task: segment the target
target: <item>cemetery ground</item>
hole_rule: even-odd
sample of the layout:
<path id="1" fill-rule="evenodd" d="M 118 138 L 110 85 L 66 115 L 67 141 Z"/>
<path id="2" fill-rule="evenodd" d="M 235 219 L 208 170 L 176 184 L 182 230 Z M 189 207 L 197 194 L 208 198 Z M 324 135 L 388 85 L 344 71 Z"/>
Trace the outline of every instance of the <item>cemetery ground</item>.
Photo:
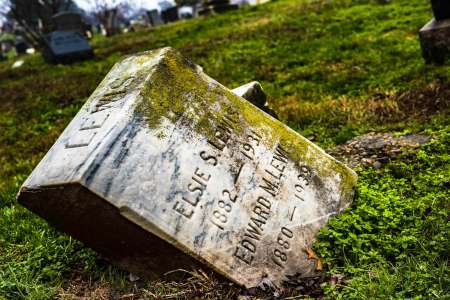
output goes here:
<path id="1" fill-rule="evenodd" d="M 91 299 L 227 299 L 251 293 L 203 270 L 176 271 L 183 279 L 162 278 L 152 281 L 131 281 L 128 273 L 118 270 L 79 242 L 53 229 L 46 222 L 19 205 L 14 198 L 20 186 L 114 63 L 123 55 L 171 45 L 202 66 L 206 73 L 231 89 L 253 80 L 259 80 L 270 97 L 271 106 L 284 122 L 325 149 L 331 148 L 369 132 L 390 133 L 394 136 L 420 134 L 432 138 L 426 144 L 413 150 L 403 150 L 379 163 L 356 168 L 359 176 L 357 192 L 351 207 L 331 221 L 322 231 L 312 249 L 324 263 L 324 277 L 307 279 L 282 290 L 283 297 L 305 294 L 314 297 L 357 299 L 413 298 L 417 299 L 450 298 L 449 258 L 450 136 L 450 67 L 427 65 L 422 60 L 417 32 L 433 16 L 427 0 L 393 0 L 386 4 L 370 1 L 335 0 L 331 1 L 284 0 L 208 18 L 185 21 L 153 29 L 107 38 L 96 37 L 93 42 L 95 59 L 68 65 L 47 65 L 39 54 L 27 57 L 22 67 L 11 70 L 11 61 L 0 64 L 0 299 L 77 299 L 82 296 Z"/>

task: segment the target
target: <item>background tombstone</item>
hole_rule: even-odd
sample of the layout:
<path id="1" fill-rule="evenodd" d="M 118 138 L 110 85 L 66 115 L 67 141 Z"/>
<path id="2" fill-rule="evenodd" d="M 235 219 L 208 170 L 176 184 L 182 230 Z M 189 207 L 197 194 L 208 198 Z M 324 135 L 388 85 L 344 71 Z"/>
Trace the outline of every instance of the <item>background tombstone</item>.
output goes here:
<path id="1" fill-rule="evenodd" d="M 10 39 L 5 39 L 0 41 L 0 52 L 4 54 L 5 56 L 13 47 L 14 49 L 14 40 Z"/>
<path id="2" fill-rule="evenodd" d="M 161 16 L 165 23 L 175 22 L 179 20 L 178 9 L 178 7 L 177 6 L 173 6 L 169 8 L 166 8 L 168 9 L 162 11 Z"/>
<path id="3" fill-rule="evenodd" d="M 256 81 L 254 81 L 247 84 L 241 86 L 232 90 L 235 94 L 249 101 L 254 105 L 263 111 L 275 118 L 278 119 L 277 113 L 268 107 L 267 96 L 264 91 L 260 83 Z"/>
<path id="4" fill-rule="evenodd" d="M 79 32 L 75 31 L 56 31 L 52 32 L 45 37 L 46 46 L 43 52 L 45 60 L 51 63 L 70 63 L 78 60 L 87 59 L 93 57 L 93 51 L 89 43 L 86 38 L 82 36 Z"/>
<path id="5" fill-rule="evenodd" d="M 158 10 L 154 9 L 154 10 L 147 11 L 147 16 L 151 25 L 154 27 L 159 26 L 164 24 L 164 23 Z"/>
<path id="6" fill-rule="evenodd" d="M 313 241 L 318 230 L 332 217 L 350 204 L 356 182 L 355 173 L 288 127 L 263 112 L 202 72 L 200 68 L 169 47 L 127 57 L 115 65 L 22 186 L 17 199 L 20 203 L 131 272 L 150 276 L 176 269 L 199 265 L 210 268 L 239 284 L 249 287 L 258 285 L 263 279 L 279 286 L 284 280 L 316 273 L 316 261 L 308 258 L 304 251 Z"/>
<path id="7" fill-rule="evenodd" d="M 56 30 L 54 31 L 76 31 L 84 35 L 84 31 L 85 27 L 81 14 L 77 12 L 67 11 L 63 12 L 60 12 L 51 17 L 55 25 Z"/>
<path id="8" fill-rule="evenodd" d="M 187 5 L 186 5 L 179 7 L 178 11 L 180 19 L 189 19 L 195 17 L 195 13 L 196 5 L 191 6 Z"/>
<path id="9" fill-rule="evenodd" d="M 420 30 L 419 35 L 423 56 L 427 63 L 436 63 L 441 64 L 450 58 L 450 1 L 446 0 L 431 0 L 433 11 L 435 17 Z"/>
<path id="10" fill-rule="evenodd" d="M 446 0 L 431 0 L 432 6 L 433 11 L 435 19 L 438 21 L 449 19 L 450 19 L 450 1 Z"/>
<path id="11" fill-rule="evenodd" d="M 239 4 L 231 4 L 229 0 L 209 0 L 204 3 L 204 7 L 200 13 L 202 15 L 207 15 L 211 13 L 211 12 L 220 13 L 225 12 L 230 10 L 234 10 L 239 8 Z"/>
<path id="12" fill-rule="evenodd" d="M 15 44 L 15 48 L 17 55 L 19 55 L 26 54 L 26 50 L 29 48 L 29 44 L 21 37 L 19 35 L 16 39 Z"/>

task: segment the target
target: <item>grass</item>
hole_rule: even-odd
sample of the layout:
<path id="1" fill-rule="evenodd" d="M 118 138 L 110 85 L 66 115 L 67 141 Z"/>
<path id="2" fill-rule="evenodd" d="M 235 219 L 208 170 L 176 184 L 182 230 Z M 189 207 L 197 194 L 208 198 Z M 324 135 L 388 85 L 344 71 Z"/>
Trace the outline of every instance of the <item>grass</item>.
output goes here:
<path id="1" fill-rule="evenodd" d="M 332 273 L 343 272 L 349 276 L 348 283 L 340 288 L 333 286 L 327 286 L 331 295 L 344 299 L 351 298 L 359 299 L 366 298 L 448 298 L 450 282 L 448 266 L 449 250 L 448 244 L 450 229 L 448 221 L 448 214 L 450 194 L 450 135 L 447 120 L 445 125 L 438 126 L 433 133 L 436 140 L 423 147 L 420 151 L 403 155 L 400 159 L 389 163 L 385 168 L 378 170 L 372 169 L 361 171 L 357 197 L 352 208 L 345 213 L 333 219 L 321 232 L 315 247 L 331 268 Z"/>
<path id="2" fill-rule="evenodd" d="M 422 0 L 393 0 L 384 5 L 368 0 L 281 0 L 209 18 L 184 21 L 158 28 L 109 38 L 97 37 L 92 41 L 96 55 L 95 59 L 70 65 L 46 65 L 40 55 L 24 57 L 25 63 L 21 68 L 11 69 L 11 61 L 0 64 L 0 299 L 49 299 L 53 298 L 74 299 L 74 295 L 86 295 L 94 299 L 146 297 L 151 299 L 160 297 L 225 299 L 237 293 L 238 289 L 212 275 L 199 272 L 188 275 L 184 280 L 172 281 L 164 277 L 159 281 L 130 283 L 126 274 L 116 269 L 78 242 L 56 231 L 45 222 L 16 203 L 15 196 L 22 183 L 115 62 L 122 56 L 130 53 L 167 46 L 174 47 L 203 67 L 207 73 L 226 86 L 235 87 L 252 80 L 260 81 L 269 95 L 271 106 L 288 125 L 325 148 L 341 143 L 355 136 L 368 132 L 423 133 L 434 137 L 434 141 L 416 153 L 410 153 L 380 169 L 358 170 L 360 178 L 356 197 L 351 208 L 331 222 L 320 234 L 315 250 L 326 262 L 329 277 L 344 273 L 344 281 L 334 285 L 325 280 L 321 290 L 330 298 L 352 299 L 395 298 L 450 298 L 448 269 L 449 161 L 449 135 L 450 67 L 426 65 L 421 56 L 417 32 L 432 16 L 429 2 Z"/>

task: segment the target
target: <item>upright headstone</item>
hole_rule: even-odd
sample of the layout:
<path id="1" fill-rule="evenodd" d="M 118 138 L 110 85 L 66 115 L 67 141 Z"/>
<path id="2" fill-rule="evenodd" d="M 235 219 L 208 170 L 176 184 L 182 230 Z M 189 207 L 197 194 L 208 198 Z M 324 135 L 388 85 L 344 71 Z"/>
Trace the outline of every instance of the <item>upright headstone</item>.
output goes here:
<path id="1" fill-rule="evenodd" d="M 174 22 L 179 20 L 178 12 L 178 8 L 177 6 L 173 6 L 161 12 L 163 13 L 161 13 L 163 21 L 166 23 Z"/>
<path id="2" fill-rule="evenodd" d="M 332 217 L 350 204 L 356 180 L 355 173 L 291 129 L 263 112 L 202 72 L 200 68 L 169 47 L 127 57 L 114 66 L 23 185 L 17 201 L 134 274 L 150 275 L 193 266 L 208 267 L 237 283 L 248 287 L 255 286 L 262 280 L 269 280 L 276 284 L 316 272 L 316 261 L 308 258 L 306 251 L 314 240 L 316 232 Z"/>
<path id="3" fill-rule="evenodd" d="M 420 30 L 419 34 L 423 56 L 427 63 L 436 63 L 441 64 L 450 59 L 450 0 L 432 0 L 432 9 L 433 7 L 434 18 Z"/>
<path id="4" fill-rule="evenodd" d="M 432 7 L 435 19 L 438 21 L 449 19 L 450 19 L 450 1 L 446 0 L 431 0 L 432 4 Z"/>
<path id="5" fill-rule="evenodd" d="M 119 12 L 118 8 L 114 8 L 110 9 L 105 12 L 106 16 L 106 35 L 109 36 L 113 35 L 119 32 L 119 20 L 118 16 Z"/>
<path id="6" fill-rule="evenodd" d="M 277 114 L 273 110 L 269 108 L 266 95 L 260 83 L 256 81 L 254 81 L 247 84 L 241 86 L 232 90 L 236 95 L 240 96 L 249 101 L 254 105 L 278 120 Z"/>
<path id="7" fill-rule="evenodd" d="M 67 11 L 63 12 L 61 12 L 56 14 L 52 16 L 52 19 L 55 25 L 56 30 L 54 31 L 76 31 L 80 33 L 80 34 L 84 34 L 85 25 L 84 24 L 81 14 L 77 12 Z"/>
<path id="8" fill-rule="evenodd" d="M 70 63 L 77 60 L 86 59 L 93 57 L 93 51 L 87 39 L 82 36 L 79 32 L 75 31 L 56 31 L 47 35 L 45 39 L 46 43 L 46 47 L 43 52 L 45 58 L 48 62 L 55 63 Z"/>
<path id="9" fill-rule="evenodd" d="M 164 24 L 164 23 L 158 10 L 154 9 L 154 10 L 147 11 L 147 15 L 150 23 L 153 27 L 159 26 Z"/>
<path id="10" fill-rule="evenodd" d="M 220 13 L 225 12 L 231 10 L 238 9 L 239 5 L 235 4 L 231 4 L 229 0 L 209 0 L 204 3 L 204 5 L 203 10 L 199 14 L 206 15 L 210 12 Z"/>
<path id="11" fill-rule="evenodd" d="M 12 40 L 3 40 L 1 41 L 0 42 L 0 52 L 2 52 L 4 54 L 8 53 L 14 46 L 14 41 Z"/>
<path id="12" fill-rule="evenodd" d="M 28 42 L 27 44 L 23 38 L 17 38 L 17 39 L 14 46 L 15 46 L 15 48 L 17 55 L 26 54 L 26 51 L 29 47 Z"/>

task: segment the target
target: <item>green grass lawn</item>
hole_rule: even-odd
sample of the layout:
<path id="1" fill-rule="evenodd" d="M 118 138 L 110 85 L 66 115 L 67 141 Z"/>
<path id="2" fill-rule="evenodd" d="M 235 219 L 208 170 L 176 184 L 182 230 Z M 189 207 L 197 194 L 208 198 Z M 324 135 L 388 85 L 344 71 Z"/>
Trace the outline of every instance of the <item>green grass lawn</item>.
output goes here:
<path id="1" fill-rule="evenodd" d="M 271 106 L 285 123 L 325 148 L 345 142 L 355 136 L 369 132 L 420 133 L 432 136 L 434 140 L 417 151 L 405 154 L 380 169 L 357 170 L 360 176 L 356 195 L 352 207 L 331 221 L 328 227 L 323 229 L 315 246 L 316 253 L 324 260 L 328 273 L 321 290 L 329 298 L 352 299 L 413 298 L 417 299 L 450 298 L 449 258 L 450 136 L 450 66 L 425 65 L 421 55 L 417 32 L 432 16 L 429 0 L 393 0 L 384 5 L 370 0 L 282 0 L 213 17 L 184 21 L 150 30 L 120 35 L 110 38 L 96 37 L 92 42 L 96 54 L 95 59 L 70 65 L 46 65 L 40 55 L 25 57 L 25 65 L 11 70 L 11 61 L 0 63 L 0 299 L 73 299 L 74 294 L 85 294 L 94 299 L 128 296 L 132 300 L 135 294 L 152 299 L 164 295 L 182 299 L 191 297 L 225 299 L 240 291 L 209 274 L 195 273 L 180 281 L 161 280 L 152 282 L 129 283 L 126 273 L 117 270 L 80 243 L 56 231 L 41 219 L 17 204 L 15 196 L 22 183 L 115 62 L 123 55 L 171 45 L 202 66 L 208 74 L 228 87 L 235 87 L 253 80 L 259 80 L 270 97 Z M 345 280 L 333 286 L 327 278 L 343 273 Z"/>

